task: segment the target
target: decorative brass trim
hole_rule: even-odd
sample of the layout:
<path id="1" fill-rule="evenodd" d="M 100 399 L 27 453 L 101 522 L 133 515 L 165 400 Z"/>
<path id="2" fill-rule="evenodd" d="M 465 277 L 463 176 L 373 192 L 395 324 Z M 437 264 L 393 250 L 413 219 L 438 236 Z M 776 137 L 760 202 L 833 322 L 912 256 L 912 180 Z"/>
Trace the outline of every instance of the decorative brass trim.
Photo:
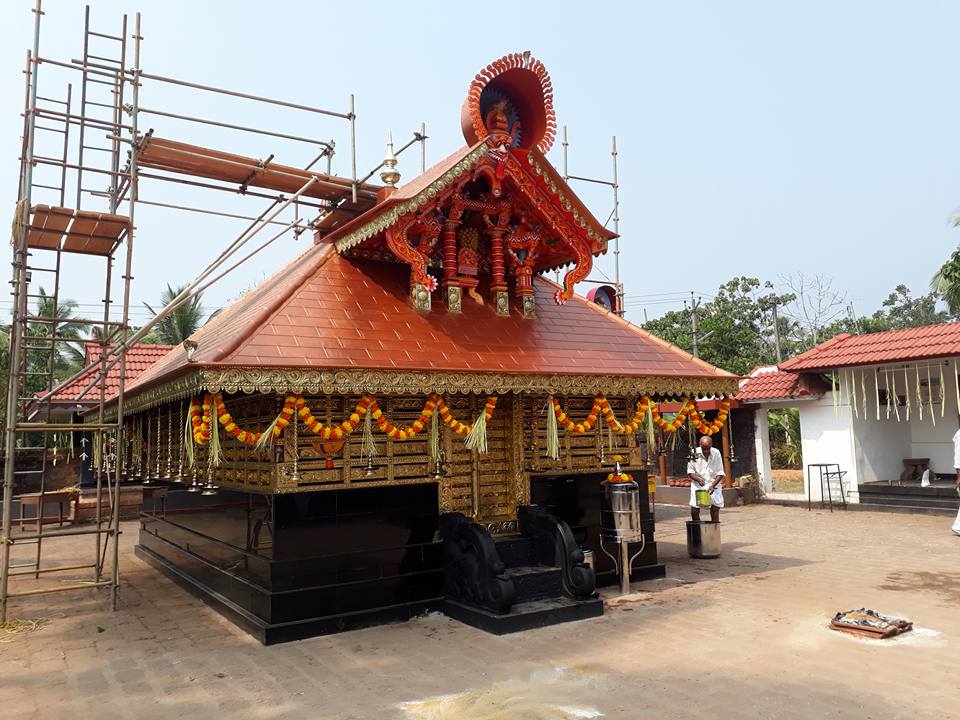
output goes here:
<path id="1" fill-rule="evenodd" d="M 359 394 L 368 393 L 401 395 L 405 394 L 456 393 L 501 394 L 510 392 L 527 394 L 594 395 L 601 393 L 611 396 L 637 394 L 672 396 L 695 395 L 730 395 L 737 390 L 738 382 L 736 377 L 706 377 L 696 378 L 656 376 L 528 374 L 396 371 L 354 369 L 350 370 L 285 368 L 238 367 L 234 368 L 204 368 L 199 370 L 199 383 L 185 383 L 179 397 L 205 389 L 211 392 L 342 394 Z M 160 386 L 145 394 L 157 399 L 166 386 Z M 161 400 L 166 401 L 173 397 L 164 395 Z"/>

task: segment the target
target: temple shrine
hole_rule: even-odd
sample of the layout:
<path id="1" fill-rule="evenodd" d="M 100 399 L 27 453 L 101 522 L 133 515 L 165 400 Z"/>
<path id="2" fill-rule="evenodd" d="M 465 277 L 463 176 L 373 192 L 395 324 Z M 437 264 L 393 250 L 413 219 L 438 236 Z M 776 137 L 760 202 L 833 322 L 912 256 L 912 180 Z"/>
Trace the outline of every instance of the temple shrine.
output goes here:
<path id="1" fill-rule="evenodd" d="M 676 432 L 685 420 L 714 435 L 726 422 L 726 406 L 697 414 L 697 398 L 723 398 L 737 390 L 737 378 L 687 354 L 574 292 L 615 235 L 593 216 L 547 159 L 556 131 L 551 80 L 544 66 L 528 53 L 506 55 L 483 69 L 470 84 L 460 115 L 466 145 L 403 185 L 392 148 L 383 166 L 383 187 L 364 184 L 355 198 L 335 206 L 315 224 L 315 242 L 128 385 L 119 461 L 126 477 L 167 488 L 163 504 L 143 509 L 137 554 L 266 643 L 405 619 L 432 609 L 498 634 L 603 613 L 596 586 L 615 583 L 614 560 L 600 548 L 600 483 L 616 472 L 639 479 L 643 539 L 633 547 L 633 580 L 661 576 L 644 468 L 653 464 L 652 431 Z M 137 150 L 140 167 L 167 167 L 186 154 L 203 164 L 195 174 L 216 174 L 228 157 L 149 137 Z M 657 403 L 670 401 L 682 408 L 672 420 L 660 415 Z M 546 276 L 560 270 L 559 284 Z"/>

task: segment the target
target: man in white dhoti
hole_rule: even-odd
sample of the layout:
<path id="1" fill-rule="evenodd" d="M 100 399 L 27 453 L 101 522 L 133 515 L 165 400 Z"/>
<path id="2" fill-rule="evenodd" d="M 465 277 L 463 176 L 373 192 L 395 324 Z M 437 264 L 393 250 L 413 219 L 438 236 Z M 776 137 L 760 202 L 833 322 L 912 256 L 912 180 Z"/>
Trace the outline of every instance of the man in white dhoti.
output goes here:
<path id="1" fill-rule="evenodd" d="M 722 490 L 722 482 L 724 478 L 724 470 L 722 457 L 719 451 L 712 447 L 712 439 L 708 436 L 703 436 L 700 440 L 699 448 L 695 453 L 695 457 L 688 462 L 688 476 L 691 480 L 690 495 L 691 518 L 695 522 L 700 521 L 700 510 L 696 497 L 696 490 L 706 490 L 710 497 L 710 513 L 712 521 L 719 521 L 720 510 L 724 505 Z M 960 477 L 960 469 L 957 476 Z"/>
<path id="2" fill-rule="evenodd" d="M 954 453 L 954 464 L 956 472 L 956 484 L 959 492 L 960 490 L 960 429 L 953 435 Z M 952 530 L 955 535 L 960 536 L 960 510 L 958 511 L 957 517 L 952 527 Z"/>

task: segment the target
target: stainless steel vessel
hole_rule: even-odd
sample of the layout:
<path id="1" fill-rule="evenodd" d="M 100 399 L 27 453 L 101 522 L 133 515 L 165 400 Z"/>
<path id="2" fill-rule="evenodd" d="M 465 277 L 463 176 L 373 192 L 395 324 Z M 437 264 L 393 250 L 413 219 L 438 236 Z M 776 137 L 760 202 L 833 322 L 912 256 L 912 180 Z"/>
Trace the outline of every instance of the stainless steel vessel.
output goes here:
<path id="1" fill-rule="evenodd" d="M 719 557 L 721 546 L 720 523 L 712 521 L 687 521 L 686 525 L 687 533 L 687 547 L 689 556 L 695 558 L 711 559 Z"/>
<path id="2" fill-rule="evenodd" d="M 601 533 L 604 538 L 619 541 L 631 542 L 639 540 L 641 535 L 639 503 L 639 486 L 636 481 L 614 482 L 608 480 L 602 483 L 601 526 Z"/>

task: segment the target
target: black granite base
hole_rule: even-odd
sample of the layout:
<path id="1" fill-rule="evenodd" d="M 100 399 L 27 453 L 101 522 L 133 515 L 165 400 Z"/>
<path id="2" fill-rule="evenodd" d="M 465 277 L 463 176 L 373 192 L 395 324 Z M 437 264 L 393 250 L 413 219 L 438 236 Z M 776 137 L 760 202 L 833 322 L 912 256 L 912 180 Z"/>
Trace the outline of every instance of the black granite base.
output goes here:
<path id="1" fill-rule="evenodd" d="M 509 613 L 499 614 L 474 606 L 450 600 L 443 601 L 442 610 L 445 615 L 490 633 L 500 635 L 553 625 L 560 623 L 587 619 L 602 616 L 603 612 L 603 601 L 598 598 L 580 601 L 559 597 L 514 604 Z"/>
<path id="2" fill-rule="evenodd" d="M 442 547 L 435 537 L 438 529 L 437 490 L 434 484 L 389 488 L 377 488 L 270 496 L 224 491 L 210 498 L 172 488 L 164 517 L 148 513 L 142 514 L 138 554 L 266 644 L 409 618 L 439 606 L 442 599 Z"/>

